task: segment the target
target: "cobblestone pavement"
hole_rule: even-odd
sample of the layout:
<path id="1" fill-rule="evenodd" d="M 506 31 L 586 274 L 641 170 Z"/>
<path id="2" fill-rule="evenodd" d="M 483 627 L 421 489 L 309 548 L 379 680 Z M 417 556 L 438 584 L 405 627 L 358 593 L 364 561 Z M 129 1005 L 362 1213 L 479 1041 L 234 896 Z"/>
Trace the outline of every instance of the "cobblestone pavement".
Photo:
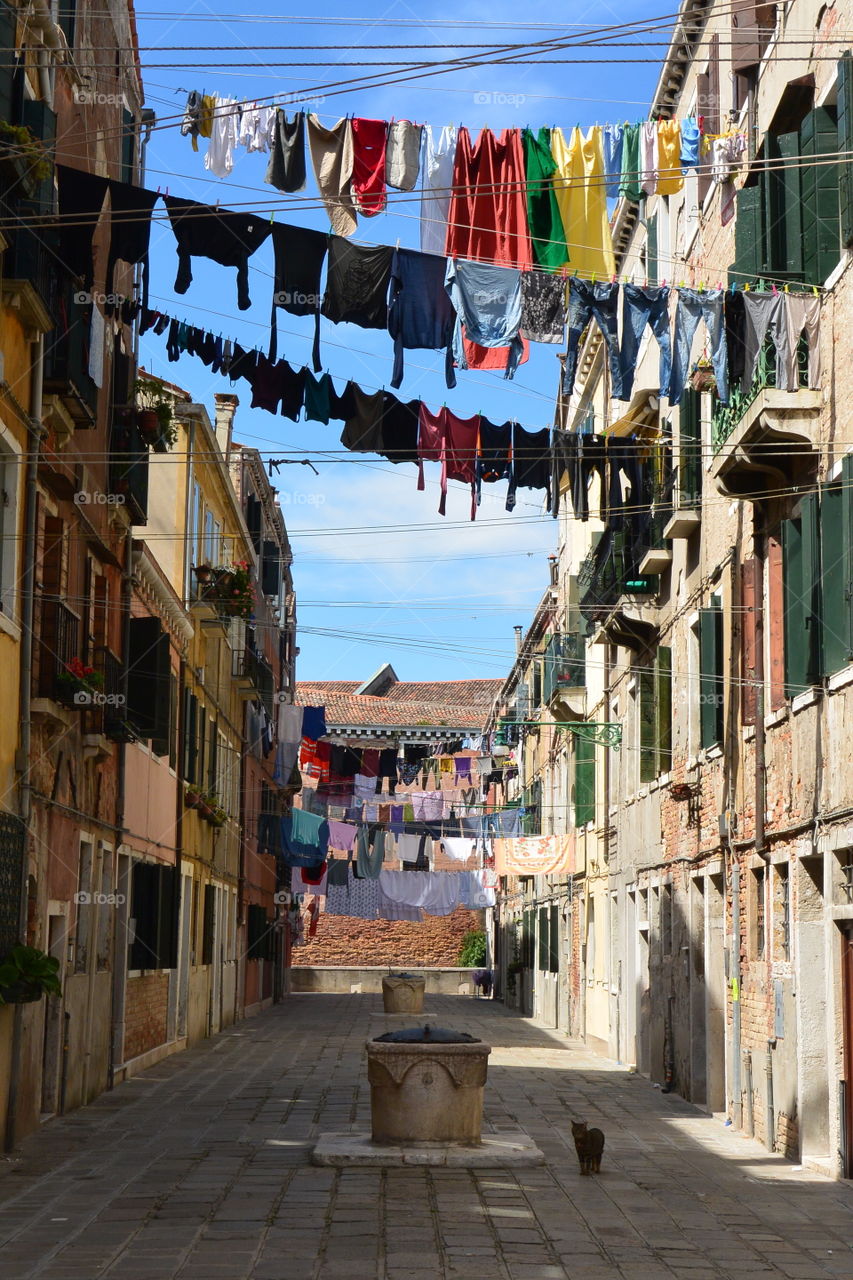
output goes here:
<path id="1" fill-rule="evenodd" d="M 486 1095 L 486 1128 L 529 1133 L 546 1155 L 546 1166 L 524 1170 L 322 1169 L 310 1165 L 312 1143 L 319 1132 L 369 1127 L 369 1097 L 362 1045 L 385 1028 L 379 996 L 300 995 L 183 1053 L 169 1058 L 83 1109 L 50 1124 L 24 1142 L 14 1161 L 0 1166 L 0 1275 L 15 1280 L 389 1280 L 639 1280 L 678 1277 L 682 1280 L 853 1277 L 853 1188 L 804 1172 L 673 1096 L 488 1001 L 430 997 L 427 1003 L 442 1024 L 470 1030 L 493 1045 Z M 571 1139 L 569 1118 L 585 1118 L 605 1129 L 607 1143 L 600 1177 L 580 1177 Z"/>

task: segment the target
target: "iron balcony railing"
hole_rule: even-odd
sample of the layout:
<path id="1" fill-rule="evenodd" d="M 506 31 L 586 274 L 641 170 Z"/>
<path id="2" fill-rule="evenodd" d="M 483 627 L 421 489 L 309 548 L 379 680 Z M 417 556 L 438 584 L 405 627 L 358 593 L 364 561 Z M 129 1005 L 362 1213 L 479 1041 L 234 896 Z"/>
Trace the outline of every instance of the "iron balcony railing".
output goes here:
<path id="1" fill-rule="evenodd" d="M 716 405 L 712 418 L 712 447 L 715 455 L 719 452 L 736 429 L 748 410 L 764 389 L 776 389 L 776 351 L 769 336 L 760 353 L 755 375 L 750 386 L 745 389 L 735 386 L 730 389 L 729 406 Z M 797 353 L 798 375 L 798 386 L 803 387 L 808 385 L 808 343 L 804 336 L 799 343 Z"/>
<path id="2" fill-rule="evenodd" d="M 581 613 L 588 621 L 592 622 L 605 616 L 624 594 L 651 594 L 655 590 L 657 578 L 638 573 L 638 562 L 649 543 L 644 538 L 632 544 L 627 531 L 607 529 L 598 544 L 588 555 L 579 567 L 578 580 L 580 592 L 579 608 Z"/>
<path id="3" fill-rule="evenodd" d="M 125 407 L 115 407 L 113 416 L 112 438 L 112 461 L 110 469 L 110 490 L 129 510 L 133 523 L 147 524 L 149 469 L 149 451 L 139 433 L 135 412 Z"/>
<path id="4" fill-rule="evenodd" d="M 78 617 L 57 598 L 47 597 L 42 600 L 41 625 L 39 645 L 38 692 L 39 696 L 58 700 L 63 691 L 59 676 L 67 671 L 69 665 L 80 654 L 78 649 L 80 628 Z"/>
<path id="5" fill-rule="evenodd" d="M 133 739 L 135 735 L 128 721 L 124 663 L 106 646 L 98 646 L 94 648 L 93 665 L 103 678 L 103 684 L 100 692 L 103 696 L 96 699 L 96 709 L 100 717 L 100 731 L 112 739 Z"/>
<path id="6" fill-rule="evenodd" d="M 270 717 L 274 716 L 275 681 L 272 667 L 266 658 L 258 650 L 249 647 L 232 652 L 232 677 L 250 681 Z"/>
<path id="7" fill-rule="evenodd" d="M 543 681 L 543 703 L 549 704 L 557 691 L 563 688 L 583 688 L 585 684 L 585 648 L 584 637 L 577 633 L 551 635 L 545 650 Z"/>

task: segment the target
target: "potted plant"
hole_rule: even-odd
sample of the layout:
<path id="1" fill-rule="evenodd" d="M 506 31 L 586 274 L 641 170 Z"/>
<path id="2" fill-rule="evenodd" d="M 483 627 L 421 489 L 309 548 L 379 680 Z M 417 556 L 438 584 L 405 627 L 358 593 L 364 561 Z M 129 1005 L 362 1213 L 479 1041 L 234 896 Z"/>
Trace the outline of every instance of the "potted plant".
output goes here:
<path id="1" fill-rule="evenodd" d="M 209 820 L 211 825 L 215 828 L 220 828 L 224 826 L 228 817 L 227 811 L 223 807 L 216 805 L 213 809 L 211 818 Z"/>
<path id="2" fill-rule="evenodd" d="M 254 590 L 248 562 L 240 561 L 229 567 L 224 567 L 216 572 L 216 594 L 222 610 L 231 616 L 250 618 L 254 610 Z"/>
<path id="3" fill-rule="evenodd" d="M 56 682 L 57 700 L 68 706 L 87 706 L 92 704 L 94 693 L 103 687 L 104 679 L 103 674 L 90 665 L 84 664 L 80 657 L 74 657 L 57 673 Z"/>
<path id="4" fill-rule="evenodd" d="M 185 803 L 187 808 L 196 810 L 200 808 L 201 795 L 200 791 L 194 786 L 188 786 L 185 791 Z"/>
<path id="5" fill-rule="evenodd" d="M 24 945 L 15 946 L 0 965 L 0 1004 L 35 1002 L 45 994 L 61 995 L 61 984 L 58 977 L 59 961 L 37 948 Z"/>
<path id="6" fill-rule="evenodd" d="M 177 428 L 173 416 L 173 402 L 166 391 L 163 381 L 152 378 L 139 378 L 134 385 L 134 392 L 137 409 L 136 417 L 138 429 L 144 442 L 152 447 L 155 452 L 165 452 L 175 444 L 177 437 Z"/>
<path id="7" fill-rule="evenodd" d="M 698 392 L 708 392 L 716 390 L 716 380 L 711 362 L 708 358 L 703 356 L 694 365 L 690 377 L 690 383 L 693 389 Z"/>
<path id="8" fill-rule="evenodd" d="M 0 119 L 0 168 L 10 187 L 19 181 L 28 194 L 32 194 L 39 183 L 49 178 L 52 173 L 52 165 L 50 157 L 42 143 L 26 125 L 15 125 Z"/>

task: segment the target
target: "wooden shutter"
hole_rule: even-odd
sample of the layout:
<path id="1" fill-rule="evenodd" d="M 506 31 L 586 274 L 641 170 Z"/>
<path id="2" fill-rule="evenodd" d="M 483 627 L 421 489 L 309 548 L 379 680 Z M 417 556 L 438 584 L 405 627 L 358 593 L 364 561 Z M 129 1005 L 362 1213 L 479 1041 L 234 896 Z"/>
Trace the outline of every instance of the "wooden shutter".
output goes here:
<path id="1" fill-rule="evenodd" d="M 756 572 L 756 563 L 753 557 L 741 563 L 741 610 L 740 615 L 741 637 L 741 718 L 743 724 L 754 724 L 756 720 L 757 702 L 757 691 L 755 683 L 756 667 Z"/>
<path id="2" fill-rule="evenodd" d="M 207 723 L 206 710 L 202 703 L 198 700 L 196 712 L 196 734 L 197 748 L 196 779 L 199 786 L 204 789 L 206 785 L 205 767 L 207 736 Z"/>
<path id="3" fill-rule="evenodd" d="M 657 775 L 657 720 L 655 700 L 655 670 L 652 657 L 647 657 L 638 674 L 638 702 L 640 765 L 640 783 L 653 780 Z"/>
<path id="4" fill-rule="evenodd" d="M 820 678 L 823 668 L 822 605 L 819 511 L 818 494 L 812 493 L 803 498 L 801 506 L 803 595 L 805 606 L 805 621 L 807 637 L 807 657 L 806 680 L 808 685 L 812 685 Z"/>
<path id="5" fill-rule="evenodd" d="M 281 577 L 281 556 L 278 544 L 274 541 L 263 541 L 262 575 L 262 591 L 265 596 L 278 596 L 280 591 Z"/>
<path id="6" fill-rule="evenodd" d="M 723 648 L 723 616 L 720 607 L 699 610 L 700 633 L 700 742 L 703 749 L 721 742 L 723 727 L 723 681 L 722 670 Z"/>
<path id="7" fill-rule="evenodd" d="M 807 688 L 807 642 L 803 594 L 802 545 L 801 525 L 799 520 L 785 520 L 782 525 L 784 604 L 784 661 L 786 697 L 795 697 Z"/>
<path id="8" fill-rule="evenodd" d="M 840 238 L 843 246 L 853 245 L 853 52 L 847 50 L 838 63 L 837 120 L 837 149 L 840 157 L 839 175 Z"/>
<path id="9" fill-rule="evenodd" d="M 768 196 L 766 212 L 765 233 L 770 243 L 770 258 L 768 264 L 771 272 L 778 277 L 786 276 L 798 280 L 802 280 L 803 264 L 803 214 L 801 200 L 800 138 L 798 131 L 786 134 L 766 137 L 765 156 L 774 167 L 765 174 L 768 181 Z"/>
<path id="10" fill-rule="evenodd" d="M 661 646 L 657 653 L 656 687 L 658 773 L 668 772 L 671 767 L 672 757 L 672 652 L 669 646 Z"/>
<path id="11" fill-rule="evenodd" d="M 658 215 L 656 214 L 647 219 L 646 274 L 649 285 L 657 285 L 658 281 Z"/>
<path id="12" fill-rule="evenodd" d="M 209 741 L 208 764 L 208 786 L 210 791 L 217 792 L 218 784 L 217 770 L 218 746 L 216 720 L 214 718 L 209 720 Z M 224 803 L 224 797 L 219 796 L 220 803 Z"/>
<path id="13" fill-rule="evenodd" d="M 175 867 L 163 866 L 158 868 L 157 945 L 158 967 L 164 969 L 176 968 L 177 962 L 178 927 L 180 884 L 180 877 Z"/>
<path id="14" fill-rule="evenodd" d="M 170 729 L 170 640 L 159 619 L 155 617 L 130 618 L 128 665 L 128 715 L 142 737 L 168 743 Z"/>
<path id="15" fill-rule="evenodd" d="M 595 748 L 593 743 L 581 737 L 576 736 L 574 746 L 575 772 L 575 793 L 574 798 L 575 824 L 578 828 L 595 819 Z"/>
<path id="16" fill-rule="evenodd" d="M 549 971 L 550 941 L 550 924 L 548 907 L 541 906 L 538 913 L 538 968 L 544 972 Z"/>
<path id="17" fill-rule="evenodd" d="M 766 626 L 769 642 L 769 671 L 768 675 L 769 709 L 774 712 L 785 704 L 785 668 L 783 552 L 780 536 L 772 534 L 767 537 L 767 551 L 765 565 L 765 575 L 767 586 L 767 613 Z"/>
<path id="18" fill-rule="evenodd" d="M 731 66 L 734 73 L 741 73 L 757 65 L 760 60 L 760 53 L 755 5 L 753 0 L 734 0 L 731 12 Z"/>
<path id="19" fill-rule="evenodd" d="M 157 944 L 157 868 L 154 864 L 138 861 L 133 864 L 131 886 L 131 916 L 135 923 L 134 937 L 130 946 L 129 967 L 133 969 L 152 969 L 158 967 Z"/>
<path id="20" fill-rule="evenodd" d="M 214 885 L 207 883 L 204 887 L 203 924 L 201 965 L 209 965 L 213 963 L 214 947 L 214 931 L 216 890 Z"/>
<path id="21" fill-rule="evenodd" d="M 700 393 L 689 387 L 684 389 L 679 410 L 679 463 L 678 470 L 679 490 L 678 505 L 692 509 L 698 508 L 701 504 L 702 478 Z"/>
<path id="22" fill-rule="evenodd" d="M 549 967 L 551 972 L 555 973 L 559 972 L 559 959 L 560 949 L 559 945 L 560 929 L 560 912 L 558 904 L 551 904 L 550 913 Z"/>
<path id="23" fill-rule="evenodd" d="M 841 254 L 840 189 L 843 160 L 836 163 L 829 161 L 839 143 L 839 128 L 832 109 L 818 108 L 806 114 L 799 131 L 801 162 L 797 172 L 800 176 L 802 204 L 803 278 L 806 282 L 819 283 L 825 280 L 838 264 Z"/>
<path id="24" fill-rule="evenodd" d="M 828 488 L 823 491 L 820 506 L 821 601 L 822 663 L 819 675 L 829 675 L 847 665 L 850 656 L 849 611 L 846 572 L 849 556 L 845 543 L 845 507 L 849 505 L 840 488 Z"/>

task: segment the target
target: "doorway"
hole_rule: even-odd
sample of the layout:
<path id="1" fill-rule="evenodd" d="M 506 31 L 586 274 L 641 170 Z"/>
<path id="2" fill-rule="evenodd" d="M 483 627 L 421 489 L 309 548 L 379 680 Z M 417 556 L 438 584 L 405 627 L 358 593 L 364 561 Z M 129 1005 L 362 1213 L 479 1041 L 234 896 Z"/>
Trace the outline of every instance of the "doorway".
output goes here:
<path id="1" fill-rule="evenodd" d="M 853 924 L 844 922 L 841 931 L 842 1010 L 843 1028 L 843 1064 L 844 1078 L 839 1089 L 842 1108 L 841 1126 L 842 1136 L 842 1177 L 853 1178 Z"/>

